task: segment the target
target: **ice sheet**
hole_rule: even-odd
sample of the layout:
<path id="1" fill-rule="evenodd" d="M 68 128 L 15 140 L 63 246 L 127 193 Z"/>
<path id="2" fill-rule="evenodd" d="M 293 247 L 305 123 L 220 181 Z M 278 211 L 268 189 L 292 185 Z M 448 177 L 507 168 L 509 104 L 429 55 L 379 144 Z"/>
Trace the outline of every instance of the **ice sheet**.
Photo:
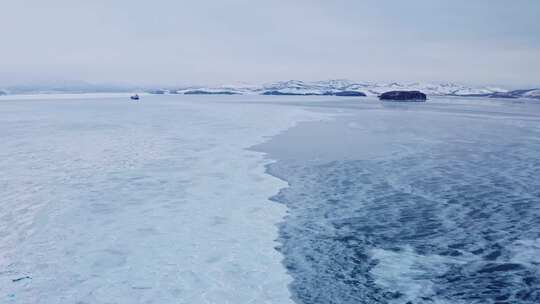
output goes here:
<path id="1" fill-rule="evenodd" d="M 316 106 L 343 111 L 343 115 L 331 121 L 303 123 L 257 147 L 279 161 L 269 166 L 269 172 L 289 182 L 289 186 L 273 199 L 288 206 L 288 216 L 280 226 L 280 249 L 285 257 L 284 261 L 293 279 L 291 290 L 297 303 L 315 304 L 376 303 L 453 304 L 540 303 L 540 178 L 540 104 L 536 102 L 521 102 L 481 99 L 434 98 L 423 104 L 374 103 L 320 104 Z"/>
<path id="2" fill-rule="evenodd" d="M 138 103 L 124 97 L 55 99 L 48 97 L 34 100 L 13 100 L 2 98 L 0 105 L 0 303 L 291 303 L 288 286 L 290 279 L 281 263 L 282 257 L 276 249 L 277 224 L 285 214 L 285 207 L 268 201 L 286 183 L 264 173 L 269 161 L 260 153 L 245 149 L 302 121 L 321 119 L 325 116 L 295 106 L 286 108 L 275 104 L 253 102 L 246 97 L 212 97 L 146 96 Z"/>

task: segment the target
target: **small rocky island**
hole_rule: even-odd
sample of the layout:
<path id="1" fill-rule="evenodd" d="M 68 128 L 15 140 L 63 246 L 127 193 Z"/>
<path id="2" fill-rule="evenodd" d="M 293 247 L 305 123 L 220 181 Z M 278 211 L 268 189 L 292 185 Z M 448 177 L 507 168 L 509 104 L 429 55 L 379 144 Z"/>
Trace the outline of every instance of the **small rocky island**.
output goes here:
<path id="1" fill-rule="evenodd" d="M 384 93 L 379 96 L 379 99 L 385 101 L 406 101 L 425 102 L 427 99 L 427 95 L 419 91 L 390 91 Z"/>

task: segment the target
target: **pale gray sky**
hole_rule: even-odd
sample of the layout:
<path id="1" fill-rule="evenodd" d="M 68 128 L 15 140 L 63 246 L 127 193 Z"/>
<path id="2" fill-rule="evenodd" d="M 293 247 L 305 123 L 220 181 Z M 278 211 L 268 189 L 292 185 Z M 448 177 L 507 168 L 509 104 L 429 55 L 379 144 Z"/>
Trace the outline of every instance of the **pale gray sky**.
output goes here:
<path id="1" fill-rule="evenodd" d="M 514 86 L 540 85 L 540 1 L 536 0 L 363 0 L 199 0 L 195 1 L 165 0 L 2 0 L 0 24 L 0 85 L 57 80 L 81 80 L 93 82 L 115 82 L 139 84 L 215 84 L 237 82 L 261 82 L 290 79 L 314 80 L 336 78 L 376 81 L 452 81 L 474 84 L 504 84 Z"/>

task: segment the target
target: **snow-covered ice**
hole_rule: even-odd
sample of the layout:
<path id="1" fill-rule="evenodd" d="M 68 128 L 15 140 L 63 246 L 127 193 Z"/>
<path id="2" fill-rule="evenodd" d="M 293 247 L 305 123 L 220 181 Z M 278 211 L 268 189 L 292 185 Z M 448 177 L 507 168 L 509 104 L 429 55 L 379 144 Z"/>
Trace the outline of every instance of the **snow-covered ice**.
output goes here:
<path id="1" fill-rule="evenodd" d="M 426 104 L 382 103 L 373 98 L 241 96 L 144 96 L 140 102 L 129 101 L 128 96 L 64 96 L 62 100 L 49 95 L 45 98 L 12 100 L 10 95 L 0 99 L 0 303 L 293 303 L 416 303 L 431 304 L 539 303 L 540 197 L 540 125 L 539 104 L 532 100 L 511 100 L 432 97 Z"/>
<path id="2" fill-rule="evenodd" d="M 277 227 L 285 212 L 285 207 L 267 200 L 286 184 L 264 172 L 269 161 L 262 153 L 246 149 L 302 121 L 323 119 L 324 115 L 295 107 L 253 102 L 253 97 L 207 97 L 145 96 L 141 102 L 132 102 L 124 97 L 88 96 L 59 99 L 50 97 L 27 100 L 15 100 L 8 96 L 0 100 L 0 303 L 291 303 L 288 285 L 291 280 L 282 264 L 282 257 L 276 249 Z"/>

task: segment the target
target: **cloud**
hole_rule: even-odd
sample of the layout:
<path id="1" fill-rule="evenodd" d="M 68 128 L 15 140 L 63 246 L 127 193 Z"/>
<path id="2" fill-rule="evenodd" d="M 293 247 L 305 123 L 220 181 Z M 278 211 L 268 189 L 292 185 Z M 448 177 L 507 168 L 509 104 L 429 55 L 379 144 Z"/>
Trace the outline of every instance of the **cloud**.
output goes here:
<path id="1" fill-rule="evenodd" d="M 157 84 L 218 83 L 240 81 L 256 82 L 293 78 L 313 79 L 350 78 L 359 80 L 440 81 L 446 80 L 475 83 L 530 84 L 540 78 L 540 26 L 536 14 L 540 9 L 540 1 L 517 0 L 510 6 L 504 0 L 454 1 L 431 0 L 401 1 L 304 0 L 288 1 L 207 0 L 193 1 L 130 1 L 20 0 L 3 4 L 4 17 L 0 19 L 2 46 L 0 50 L 0 83 L 19 82 L 48 79 L 84 80 L 98 82 L 122 82 L 140 84 Z"/>

